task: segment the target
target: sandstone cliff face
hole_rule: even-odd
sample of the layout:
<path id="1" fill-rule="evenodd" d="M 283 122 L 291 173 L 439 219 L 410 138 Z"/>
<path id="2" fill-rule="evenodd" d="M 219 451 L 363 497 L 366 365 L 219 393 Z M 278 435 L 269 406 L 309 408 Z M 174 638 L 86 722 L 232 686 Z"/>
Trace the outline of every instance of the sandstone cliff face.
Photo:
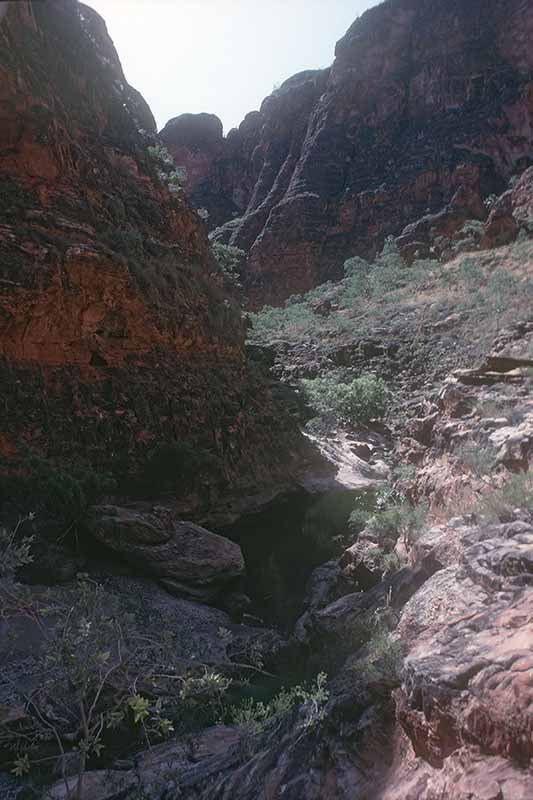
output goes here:
<path id="1" fill-rule="evenodd" d="M 332 69 L 293 77 L 263 103 L 261 111 L 230 134 L 199 183 L 191 186 L 194 199 L 209 208 L 215 194 L 223 196 L 228 216 L 242 213 L 221 235 L 222 239 L 249 251 L 248 288 L 253 303 L 280 302 L 292 293 L 307 290 L 316 283 L 339 276 L 344 258 L 354 255 L 373 256 L 387 235 L 398 235 L 407 224 L 439 211 L 456 197 L 455 209 L 467 206 L 468 216 L 483 217 L 481 197 L 502 191 L 509 176 L 532 162 L 533 58 L 528 42 L 533 32 L 533 12 L 527 0 L 455 0 L 450 4 L 431 0 L 389 0 L 358 18 L 338 45 Z M 166 142 L 174 148 L 169 130 Z"/>
<path id="2" fill-rule="evenodd" d="M 30 452 L 60 460 L 83 459 L 97 469 L 127 474 L 143 463 L 149 449 L 161 443 L 186 443 L 210 453 L 218 463 L 218 480 L 228 485 L 261 474 L 266 480 L 284 474 L 286 467 L 267 441 L 276 435 L 278 414 L 268 390 L 259 391 L 244 358 L 244 333 L 239 314 L 217 287 L 205 234 L 197 216 L 182 198 L 168 191 L 148 150 L 155 123 L 146 103 L 126 82 L 117 56 L 100 16 L 82 4 L 52 1 L 47 3 L 11 3 L 0 27 L 0 366 L 3 393 L 3 411 L 0 423 L 0 453 L 9 460 Z"/>
<path id="3" fill-rule="evenodd" d="M 250 112 L 239 127 L 230 131 L 225 139 L 222 135 L 222 123 L 212 114 L 185 114 L 169 121 L 161 132 L 161 137 L 174 157 L 177 164 L 185 166 L 188 175 L 187 188 L 195 205 L 209 210 L 209 226 L 213 228 L 235 218 L 238 231 L 245 224 L 238 245 L 250 247 L 260 233 L 273 206 L 283 198 L 300 155 L 310 113 L 324 88 L 329 70 L 303 72 L 292 77 L 263 102 L 260 112 Z M 226 238 L 234 232 L 230 225 Z M 239 219 L 246 213 L 246 221 Z"/>

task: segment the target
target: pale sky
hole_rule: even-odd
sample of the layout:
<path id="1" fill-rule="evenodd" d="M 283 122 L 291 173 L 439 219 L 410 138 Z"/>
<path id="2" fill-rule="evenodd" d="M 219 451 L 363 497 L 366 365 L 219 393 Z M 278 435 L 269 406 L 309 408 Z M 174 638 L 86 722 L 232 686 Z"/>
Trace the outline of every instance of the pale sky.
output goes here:
<path id="1" fill-rule="evenodd" d="M 376 0 L 84 0 L 104 18 L 119 55 L 128 82 L 141 92 L 150 106 L 160 129 L 170 118 L 185 112 L 213 112 L 222 119 L 225 133 L 239 124 L 248 112 L 259 108 L 262 99 L 272 92 L 272 88 L 300 70 L 327 67 L 333 60 L 335 43 L 363 11 L 376 4 Z"/>

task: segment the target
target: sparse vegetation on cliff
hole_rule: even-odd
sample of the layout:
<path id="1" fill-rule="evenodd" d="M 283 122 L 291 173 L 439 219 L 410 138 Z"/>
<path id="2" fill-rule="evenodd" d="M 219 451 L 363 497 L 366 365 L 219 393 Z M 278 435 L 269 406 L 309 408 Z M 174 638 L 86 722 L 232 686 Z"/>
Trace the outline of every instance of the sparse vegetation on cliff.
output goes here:
<path id="1" fill-rule="evenodd" d="M 187 179 L 187 174 L 185 168 L 175 164 L 173 156 L 169 152 L 167 148 L 160 144 L 156 144 L 148 147 L 149 156 L 157 163 L 157 172 L 160 179 L 171 193 L 182 193 Z"/>
<path id="2" fill-rule="evenodd" d="M 226 285 L 231 289 L 242 288 L 241 285 L 242 272 L 246 258 L 245 252 L 239 248 L 215 242 L 212 245 L 212 252 L 217 262 Z"/>
<path id="3" fill-rule="evenodd" d="M 510 476 L 502 487 L 485 493 L 473 508 L 477 513 L 491 520 L 497 520 L 503 522 L 509 522 L 517 510 L 524 509 L 533 512 L 533 470 L 525 473 Z"/>

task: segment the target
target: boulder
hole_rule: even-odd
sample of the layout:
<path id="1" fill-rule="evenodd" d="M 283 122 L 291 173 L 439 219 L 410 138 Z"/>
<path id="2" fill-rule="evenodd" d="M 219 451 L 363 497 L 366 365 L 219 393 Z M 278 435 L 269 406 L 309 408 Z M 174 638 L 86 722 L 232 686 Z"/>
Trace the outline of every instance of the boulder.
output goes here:
<path id="1" fill-rule="evenodd" d="M 488 249 L 509 243 L 515 240 L 520 230 L 530 231 L 533 218 L 533 166 L 524 171 L 513 187 L 502 195 L 494 204 L 485 226 L 484 234 L 481 241 L 481 248 Z"/>
<path id="2" fill-rule="evenodd" d="M 503 465 L 512 471 L 527 471 L 533 455 L 533 413 L 531 413 L 519 424 L 514 426 L 510 425 L 503 426 L 491 433 L 489 438 L 492 445 L 497 448 L 496 463 Z"/>
<path id="3" fill-rule="evenodd" d="M 207 601 L 212 600 L 219 592 L 244 574 L 244 560 L 239 546 L 230 540 L 192 523 L 175 520 L 171 512 L 161 508 L 154 508 L 152 513 L 142 513 L 136 510 L 109 505 L 94 507 L 88 519 L 88 527 L 91 534 L 96 540 L 120 555 L 142 573 L 155 577 L 171 592 Z"/>

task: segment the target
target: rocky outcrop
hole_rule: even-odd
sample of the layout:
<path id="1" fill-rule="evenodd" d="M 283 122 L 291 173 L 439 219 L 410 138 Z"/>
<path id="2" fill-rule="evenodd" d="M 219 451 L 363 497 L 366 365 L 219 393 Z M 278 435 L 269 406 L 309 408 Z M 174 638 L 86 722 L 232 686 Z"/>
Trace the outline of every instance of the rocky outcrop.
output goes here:
<path id="1" fill-rule="evenodd" d="M 444 383 L 433 404 L 425 404 L 425 416 L 413 417 L 407 427 L 415 447 L 405 444 L 401 447 L 402 457 L 419 464 L 414 497 L 437 508 L 455 503 L 459 510 L 469 510 L 487 489 L 488 474 L 492 476 L 492 484 L 494 491 L 502 484 L 506 472 L 523 473 L 531 469 L 533 462 L 533 402 L 530 395 L 530 360 L 527 356 L 533 337 L 532 322 L 521 322 L 501 332 L 495 343 L 493 351 L 479 368 L 455 370 Z"/>
<path id="2" fill-rule="evenodd" d="M 513 187 L 499 198 L 492 208 L 484 230 L 484 235 L 481 241 L 481 245 L 485 250 L 514 241 L 518 233 L 522 229 L 529 233 L 533 230 L 533 168 L 528 168 Z"/>
<path id="3" fill-rule="evenodd" d="M 214 114 L 200 114 L 183 114 L 168 121 L 160 135 L 179 168 L 184 170 L 184 186 L 198 209 L 206 208 L 209 214 L 208 223 L 210 227 L 221 224 L 231 217 L 233 205 L 221 190 L 211 180 L 211 171 L 215 164 L 224 154 L 226 143 L 223 137 L 222 122 Z"/>
<path id="4" fill-rule="evenodd" d="M 88 528 L 93 537 L 112 551 L 119 554 L 143 573 L 157 578 L 164 587 L 173 593 L 188 595 L 196 599 L 207 601 L 212 600 L 221 590 L 244 574 L 244 560 L 239 546 L 233 542 L 192 523 L 175 520 L 170 512 L 161 508 L 156 508 L 149 514 L 112 506 L 100 506 L 94 508 L 88 521 Z"/>
<path id="5" fill-rule="evenodd" d="M 12 464 L 28 452 L 66 464 L 81 457 L 94 470 L 110 472 L 122 480 L 143 469 L 148 453 L 163 443 L 205 455 L 207 461 L 195 486 L 181 475 L 175 485 L 187 508 L 205 505 L 233 485 L 252 485 L 259 473 L 266 483 L 287 477 L 288 460 L 279 449 L 278 420 L 286 419 L 264 382 L 248 368 L 244 352 L 244 330 L 238 310 L 220 290 L 202 224 L 181 195 L 168 191 L 159 163 L 149 151 L 154 121 L 144 101 L 126 82 L 103 21 L 94 11 L 72 0 L 45 3 L 10 3 L 0 27 L 0 262 L 0 368 L 4 406 L 0 428 L 0 454 Z M 281 439 L 298 449 L 298 437 L 289 421 Z"/>
<path id="6" fill-rule="evenodd" d="M 516 521 L 505 525 L 451 525 L 445 530 L 431 530 L 418 545 L 425 558 L 431 558 L 431 542 L 438 549 L 433 561 L 440 561 L 442 569 L 415 594 L 402 613 L 399 630 L 409 652 L 405 662 L 405 679 L 396 696 L 398 718 L 420 760 L 414 776 L 408 772 L 384 797 L 444 798 L 454 785 L 454 796 L 462 798 L 500 797 L 504 799 L 528 796 L 533 787 L 527 767 L 531 758 L 531 705 L 530 620 L 531 586 L 531 549 L 533 530 L 530 522 Z"/>
<path id="7" fill-rule="evenodd" d="M 343 260 L 353 255 L 372 256 L 388 235 L 399 235 L 406 226 L 426 216 L 425 228 L 435 227 L 447 236 L 469 219 L 484 220 L 486 213 L 481 199 L 503 190 L 510 176 L 531 164 L 532 138 L 533 59 L 527 43 L 533 29 L 533 14 L 526 0 L 458 1 L 448 5 L 433 0 L 389 0 L 366 12 L 338 43 L 332 69 L 298 75 L 281 85 L 237 131 L 232 131 L 199 184 L 193 187 L 193 199 L 206 207 L 227 205 L 226 220 L 239 215 L 216 236 L 249 252 L 247 287 L 253 304 L 275 303 L 342 273 Z M 174 148 L 170 129 L 165 136 L 170 149 Z M 415 240 L 426 237 L 419 224 Z"/>
<path id="8" fill-rule="evenodd" d="M 238 246 L 249 249 L 262 230 L 273 206 L 282 200 L 300 156 L 309 116 L 325 85 L 328 70 L 302 72 L 286 81 L 270 96 L 264 100 L 260 111 L 248 114 L 237 130 L 233 128 L 223 140 L 221 122 L 211 114 L 185 114 L 169 121 L 160 133 L 161 137 L 178 164 L 184 166 L 188 173 L 187 185 L 193 202 L 197 207 L 205 207 L 209 213 L 209 226 L 213 228 L 235 218 L 235 225 L 231 224 L 222 238 L 227 239 L 231 236 L 239 241 Z"/>

